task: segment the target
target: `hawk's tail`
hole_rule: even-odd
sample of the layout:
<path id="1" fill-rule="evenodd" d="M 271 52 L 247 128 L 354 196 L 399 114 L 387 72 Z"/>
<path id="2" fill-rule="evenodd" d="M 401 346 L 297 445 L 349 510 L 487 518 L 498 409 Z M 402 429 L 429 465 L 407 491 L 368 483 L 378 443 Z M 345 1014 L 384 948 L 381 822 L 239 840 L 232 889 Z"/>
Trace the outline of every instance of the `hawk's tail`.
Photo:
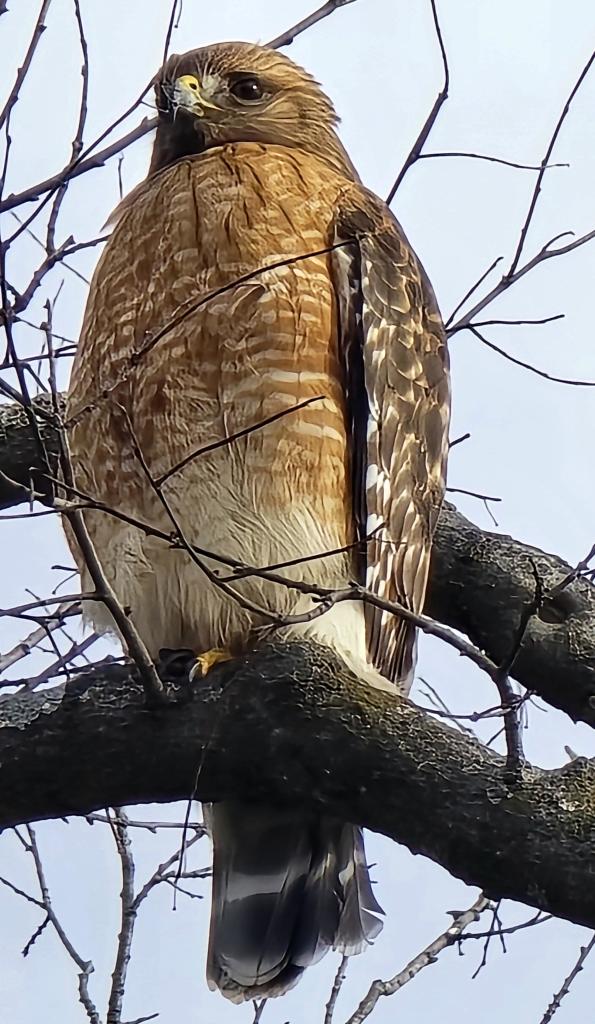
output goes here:
<path id="1" fill-rule="evenodd" d="M 330 947 L 349 955 L 362 951 L 378 934 L 383 926 L 377 915 L 383 913 L 373 894 L 367 868 L 361 829 L 329 819 L 317 819 L 295 810 L 228 802 L 210 805 L 207 812 L 214 847 L 213 890 L 207 972 L 208 983 L 234 1002 L 283 994 L 296 983 L 305 968 L 319 960 Z"/>

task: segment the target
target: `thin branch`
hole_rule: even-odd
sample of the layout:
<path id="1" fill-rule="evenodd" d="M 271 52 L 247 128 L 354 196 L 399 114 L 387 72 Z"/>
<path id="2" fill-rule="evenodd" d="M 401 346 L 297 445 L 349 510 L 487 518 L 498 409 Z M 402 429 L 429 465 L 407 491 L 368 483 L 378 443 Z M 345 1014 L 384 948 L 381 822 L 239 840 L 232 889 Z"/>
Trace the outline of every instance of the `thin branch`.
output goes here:
<path id="1" fill-rule="evenodd" d="M 334 1012 L 339 995 L 346 976 L 349 959 L 347 955 L 342 955 L 336 972 L 328 1001 L 326 1005 L 324 1020 L 323 1024 L 332 1024 Z"/>
<path id="2" fill-rule="evenodd" d="M 573 100 L 581 87 L 595 59 L 595 50 L 584 66 L 567 99 L 551 137 L 542 161 L 524 224 L 523 224 L 515 253 L 507 273 L 505 277 L 512 277 L 517 269 L 539 197 L 544 175 L 547 168 L 560 131 L 568 113 Z"/>
<path id="3" fill-rule="evenodd" d="M 34 931 L 22 950 L 22 956 L 27 957 L 36 942 L 50 923 L 50 917 L 46 914 L 40 925 Z"/>
<path id="4" fill-rule="evenodd" d="M 448 97 L 449 83 L 449 71 L 448 62 L 437 11 L 436 0 L 430 0 L 434 27 L 441 55 L 443 72 L 443 84 L 437 96 L 432 108 L 397 177 L 386 198 L 387 205 L 391 204 L 406 174 L 420 156 L 424 146 L 437 120 L 441 108 Z"/>
<path id="5" fill-rule="evenodd" d="M 31 903 L 41 909 L 45 910 L 44 904 L 41 900 L 37 899 L 21 889 L 9 880 L 1 876 L 0 877 L 0 883 L 6 887 L 16 895 Z"/>
<path id="6" fill-rule="evenodd" d="M 65 510 L 64 514 L 75 538 L 90 577 L 96 589 L 95 596 L 104 603 L 115 623 L 130 657 L 134 660 L 140 670 L 148 706 L 155 707 L 167 704 L 167 698 L 162 682 L 146 647 L 136 627 L 122 606 L 113 588 L 104 571 L 89 533 L 82 511 Z M 55 413 L 58 430 L 60 461 L 64 483 L 68 488 L 72 488 L 73 474 L 68 442 L 57 404 L 58 398 L 54 388 L 52 394 L 56 404 Z"/>
<path id="7" fill-rule="evenodd" d="M 493 260 L 489 266 L 471 286 L 453 310 L 445 322 L 445 327 L 447 335 L 454 333 L 450 326 L 455 316 L 496 267 L 504 258 L 501 256 Z"/>
<path id="8" fill-rule="evenodd" d="M 473 152 L 455 151 L 444 151 L 442 152 L 419 153 L 417 157 L 418 160 L 440 158 L 467 158 L 491 162 L 517 169 L 536 171 L 541 169 L 543 165 L 533 165 L 525 164 L 485 154 L 481 154 Z M 570 166 L 568 163 L 553 163 L 548 165 L 543 169 L 560 168 L 566 168 Z"/>
<path id="9" fill-rule="evenodd" d="M 568 993 L 572 984 L 577 976 L 582 970 L 585 962 L 595 945 L 595 933 L 589 942 L 586 946 L 580 948 L 580 953 L 576 962 L 571 971 L 564 981 L 561 987 L 554 996 L 546 1011 L 540 1021 L 540 1024 L 549 1024 L 555 1014 L 559 1008 L 562 1000 Z"/>
<path id="10" fill-rule="evenodd" d="M 457 438 L 449 442 L 449 450 L 461 443 L 471 438 L 470 432 L 467 432 L 462 435 L 458 436 Z"/>
<path id="11" fill-rule="evenodd" d="M 581 560 L 577 564 L 570 572 L 566 574 L 558 584 L 550 588 L 544 596 L 544 601 L 550 601 L 558 596 L 572 584 L 575 580 L 593 570 L 590 567 L 590 562 L 595 556 L 595 543 L 586 556 Z"/>
<path id="12" fill-rule="evenodd" d="M 226 436 L 219 440 L 199 447 L 186 456 L 166 472 L 154 480 L 155 485 L 160 488 L 163 484 L 197 458 L 225 446 L 230 445 L 236 441 L 261 429 L 316 402 L 324 401 L 325 395 L 313 396 L 298 403 L 294 406 L 284 409 L 249 426 Z"/>
<path id="13" fill-rule="evenodd" d="M 180 0 L 173 0 L 172 4 L 167 28 L 165 37 L 162 61 L 162 65 L 165 65 L 168 57 L 171 40 L 174 29 L 178 27 L 179 21 L 179 17 L 176 23 L 176 14 L 178 9 L 178 5 L 180 2 L 180 14 L 181 12 L 181 5 Z"/>
<path id="14" fill-rule="evenodd" d="M 499 912 L 501 902 L 499 899 L 492 908 L 492 922 L 486 934 L 481 960 L 478 966 L 472 975 L 472 980 L 475 980 L 486 965 L 489 951 L 492 940 L 497 936 L 500 940 L 503 954 L 507 952 L 506 946 L 502 930 L 502 923 Z"/>
<path id="15" fill-rule="evenodd" d="M 391 996 L 410 981 L 424 968 L 436 962 L 439 954 L 445 949 L 457 942 L 463 931 L 474 922 L 478 920 L 481 915 L 490 905 L 489 899 L 482 894 L 469 909 L 457 915 L 450 926 L 428 946 L 408 963 L 403 970 L 387 981 L 378 980 L 373 982 L 368 992 L 355 1011 L 345 1024 L 360 1024 L 370 1016 L 381 996 Z"/>
<path id="16" fill-rule="evenodd" d="M 128 652 L 140 669 L 148 705 L 153 706 L 162 706 L 167 703 L 167 698 L 154 664 L 135 626 L 122 607 L 113 588 L 105 575 L 81 512 L 65 512 L 91 578 L 96 588 L 95 598 L 103 601 L 113 618 Z"/>
<path id="17" fill-rule="evenodd" d="M 5 654 L 0 656 L 0 674 L 22 659 L 27 656 L 47 638 L 49 632 L 57 630 L 64 623 L 65 619 L 79 613 L 80 608 L 67 602 L 63 602 L 47 623 L 37 628 Z"/>
<path id="18" fill-rule="evenodd" d="M 18 295 L 11 308 L 11 313 L 14 318 L 28 307 L 35 293 L 40 286 L 47 273 L 55 266 L 60 263 L 66 258 L 81 250 L 92 248 L 107 241 L 109 236 L 105 235 L 83 242 L 75 243 L 72 236 L 65 241 L 59 248 L 52 251 L 34 273 L 29 283 L 23 292 Z"/>
<path id="19" fill-rule="evenodd" d="M 74 0 L 74 9 L 77 25 L 82 58 L 81 76 L 82 82 L 78 121 L 71 149 L 71 164 L 77 160 L 83 148 L 83 138 L 88 110 L 87 106 L 89 85 L 89 59 L 88 48 L 83 25 L 79 0 Z M 58 190 L 53 203 L 48 222 L 46 237 L 46 249 L 49 255 L 55 251 L 55 231 L 60 210 L 70 182 L 67 180 Z"/>
<path id="20" fill-rule="evenodd" d="M 259 1001 L 253 1000 L 254 1012 L 254 1016 L 252 1020 L 252 1024 L 258 1024 L 261 1020 L 264 1009 L 268 1000 L 265 998 Z"/>
<path id="21" fill-rule="evenodd" d="M 564 312 L 550 316 L 533 319 L 490 319 L 482 321 L 474 321 L 472 326 L 478 328 L 488 326 L 513 326 L 536 325 L 544 325 L 566 318 Z"/>
<path id="22" fill-rule="evenodd" d="M 0 130 L 4 127 L 10 116 L 12 109 L 18 101 L 20 90 L 30 69 L 34 56 L 42 35 L 46 28 L 46 18 L 52 0 L 43 0 L 30 42 L 22 64 L 17 73 L 14 83 L 4 107 L 0 113 Z"/>
<path id="23" fill-rule="evenodd" d="M 135 865 L 128 830 L 128 818 L 123 808 L 115 808 L 110 823 L 121 866 L 122 879 L 121 902 L 121 921 L 117 947 L 117 951 L 108 1003 L 107 1024 L 121 1024 L 122 1010 L 128 968 L 130 960 L 137 911 L 134 905 L 134 887 Z"/>
<path id="24" fill-rule="evenodd" d="M 141 93 L 129 107 L 99 135 L 75 161 L 70 161 L 61 172 L 52 179 L 53 183 L 48 191 L 44 186 L 34 186 L 34 190 L 42 189 L 46 194 L 35 209 L 23 222 L 19 229 L 13 233 L 6 242 L 8 246 L 27 229 L 49 202 L 55 192 L 65 180 L 74 176 L 73 172 L 78 168 L 81 174 L 80 168 L 87 156 L 126 119 L 141 103 L 153 81 L 149 81 Z M 146 120 L 127 136 L 129 137 L 140 131 L 139 137 L 146 132 L 139 130 L 145 125 L 154 127 L 156 122 Z M 108 147 L 112 151 L 110 155 L 120 152 L 122 147 L 119 143 L 115 143 L 116 149 Z M 21 197 L 26 193 L 20 193 Z M 146 130 L 151 130 L 148 126 Z M 1 212 L 4 207 L 0 207 Z"/>
<path id="25" fill-rule="evenodd" d="M 487 275 L 487 271 L 482 277 L 472 288 L 465 298 L 459 304 L 446 323 L 447 329 L 447 334 L 451 335 L 472 325 L 474 317 L 541 263 L 549 259 L 563 255 L 587 243 L 595 238 L 595 228 L 565 245 L 551 248 L 552 244 L 560 238 L 574 232 L 564 232 L 549 240 L 538 253 L 513 273 L 507 272 L 494 287 L 479 300 L 474 307 L 453 324 L 454 315 L 462 306 L 470 294 L 474 292 L 481 282 Z M 488 270 L 492 270 L 503 257 L 498 257 Z"/>
<path id="26" fill-rule="evenodd" d="M 97 1009 L 89 994 L 89 978 L 94 969 L 92 962 L 83 960 L 68 937 L 54 910 L 37 843 L 35 831 L 31 825 L 26 825 L 28 842 L 24 843 L 26 849 L 32 856 L 34 863 L 41 895 L 41 902 L 48 917 L 60 941 L 79 970 L 79 998 L 85 1010 L 91 1024 L 101 1024 Z"/>
<path id="27" fill-rule="evenodd" d="M 552 914 L 544 914 L 540 911 L 529 919 L 518 924 L 506 927 L 499 927 L 497 931 L 497 936 L 514 934 L 519 931 L 531 928 L 554 919 Z M 492 932 L 468 932 L 461 936 L 461 941 L 486 939 Z"/>
<path id="28" fill-rule="evenodd" d="M 453 487 L 447 487 L 446 490 L 449 493 L 457 493 L 462 494 L 480 499 L 485 502 L 502 502 L 502 497 L 491 496 L 461 488 Z"/>
<path id="29" fill-rule="evenodd" d="M 294 41 L 296 37 L 310 28 L 339 9 L 352 3 L 356 0 L 326 0 L 328 1 L 315 11 L 267 43 L 266 45 L 271 48 L 278 48 L 289 45 Z"/>
<path id="30" fill-rule="evenodd" d="M 67 181 L 75 178 L 86 173 L 90 170 L 100 168 L 111 158 L 120 153 L 150 132 L 156 128 L 157 118 L 144 118 L 136 127 L 120 138 L 95 154 L 66 165 L 61 171 L 17 194 L 11 194 L 0 202 L 0 212 L 13 209 L 23 204 L 36 200 L 46 193 L 52 193 Z M 22 224 L 23 229 L 28 227 L 28 221 Z M 131 112 L 127 110 L 126 117 Z M 89 147 L 88 152 L 95 147 Z"/>
<path id="31" fill-rule="evenodd" d="M 595 381 L 582 380 L 563 378 L 550 374 L 512 355 L 488 339 L 472 323 L 465 326 L 475 337 L 485 345 L 509 361 L 549 381 L 577 387 L 595 387 Z"/>
<path id="32" fill-rule="evenodd" d="M 202 823 L 182 822 L 152 821 L 143 821 L 127 819 L 127 827 L 147 830 L 155 834 L 160 830 L 169 829 L 188 829 L 200 834 L 202 836 L 206 835 L 206 828 Z M 91 824 L 98 822 L 111 824 L 111 820 L 107 814 L 95 813 L 90 813 L 84 817 Z"/>
<path id="33" fill-rule="evenodd" d="M 99 638 L 99 634 L 93 633 L 79 642 L 72 642 L 70 647 L 64 654 L 60 654 L 52 664 L 36 675 L 25 679 L 11 679 L 4 682 L 0 686 L 13 687 L 20 687 L 22 691 L 32 691 L 51 680 L 58 675 L 62 675 L 65 668 L 67 676 L 72 674 L 74 660 L 84 654 Z"/>
<path id="34" fill-rule="evenodd" d="M 156 886 L 165 881 L 165 875 L 168 869 L 178 862 L 183 854 L 202 838 L 204 833 L 198 833 L 187 839 L 183 840 L 182 844 L 165 861 L 161 863 L 135 896 L 131 908 L 135 913 L 152 890 Z"/>

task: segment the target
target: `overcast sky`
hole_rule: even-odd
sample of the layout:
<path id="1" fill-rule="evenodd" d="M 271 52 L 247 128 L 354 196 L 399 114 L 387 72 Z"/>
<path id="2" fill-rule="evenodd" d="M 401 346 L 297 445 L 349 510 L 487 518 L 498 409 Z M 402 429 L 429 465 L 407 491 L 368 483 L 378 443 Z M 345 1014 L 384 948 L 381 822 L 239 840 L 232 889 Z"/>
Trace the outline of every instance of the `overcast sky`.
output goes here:
<path id="1" fill-rule="evenodd" d="M 454 399 L 453 437 L 469 431 L 472 437 L 452 451 L 449 485 L 502 498 L 492 506 L 500 530 L 577 562 L 593 544 L 595 400 L 592 389 L 552 383 L 505 360 L 466 332 L 452 340 Z M 530 164 L 539 163 L 566 97 L 595 44 L 595 6 L 587 0 L 443 0 L 439 5 L 451 74 L 451 92 L 427 147 L 428 152 L 466 150 Z M 358 0 L 299 37 L 287 52 L 316 75 L 335 102 L 342 119 L 341 135 L 366 185 L 386 195 L 441 85 L 441 64 L 426 0 Z M 483 161 L 446 158 L 421 161 L 409 172 L 392 205 L 432 280 L 445 318 L 494 258 L 512 259 L 535 179 L 534 173 Z M 551 922 L 510 937 L 507 956 L 493 943 L 487 966 L 472 980 L 481 958 L 481 942 L 465 942 L 462 956 L 452 949 L 393 998 L 382 1001 L 372 1019 L 379 1022 L 459 1024 L 462 1013 L 486 1023 L 537 1024 L 589 933 L 563 922 Z M 171 889 L 161 886 L 142 910 L 126 999 L 126 1019 L 159 1011 L 159 1024 L 249 1024 L 253 1010 L 231 1006 L 204 983 L 209 883 L 204 883 L 205 902 L 180 897 L 173 913 Z M 555 376 L 595 381 L 595 344 L 592 309 L 595 251 L 592 245 L 545 263 L 490 307 L 480 319 L 542 318 L 563 312 L 566 318 L 545 326 L 489 326 L 485 334 L 505 350 Z M 431 863 L 378 836 L 367 839 L 380 901 L 388 912 L 386 926 L 371 952 L 352 960 L 334 1019 L 342 1024 L 374 978 L 392 975 L 449 923 L 445 911 L 469 906 L 477 894 Z M 78 950 L 97 967 L 90 989 L 103 1011 L 118 929 L 119 869 L 108 829 L 74 821 L 40 824 L 37 830 L 55 903 Z M 80 99 L 80 56 L 71 0 L 53 0 L 46 30 L 14 115 L 6 192 L 17 191 L 61 168 L 68 158 Z M 160 63 L 170 3 L 163 0 L 81 0 L 92 65 L 86 142 L 90 142 L 132 102 Z M 75 972 L 48 928 L 24 960 L 19 953 L 40 921 L 40 912 L 0 887 L 0 1019 L 22 1024 L 41 1021 L 79 1024 L 87 1019 L 76 997 Z M 561 231 L 581 234 L 595 228 L 595 73 L 576 97 L 552 159 L 571 166 L 548 170 L 525 252 L 527 259 Z M 267 41 L 312 10 L 314 0 L 186 2 L 171 48 L 179 52 L 223 38 Z M 47 594 L 59 580 L 54 566 L 71 563 L 57 523 L 41 519 L 3 523 L 0 606 L 27 600 L 26 587 Z M 419 669 L 456 713 L 482 709 L 496 702 L 490 683 L 438 642 L 423 641 Z M 57 238 L 95 238 L 118 198 L 117 162 L 75 181 L 63 207 Z M 531 709 L 525 744 L 531 760 L 548 768 L 565 763 L 565 743 L 581 754 L 595 754 L 591 731 L 552 711 Z M 329 955 L 285 1000 L 268 1003 L 263 1024 L 320 1022 L 338 958 Z M 39 5 L 28 0 L 14 0 L 0 22 L 0 88 L 5 96 L 24 54 Z M 84 281 L 60 267 L 28 315 L 39 324 L 43 300 L 64 282 L 56 313 L 56 331 L 76 338 L 87 291 Z M 561 1024 L 580 1024 L 593 1019 L 594 959 L 580 975 L 555 1019 Z M 13 834 L 0 837 L 0 873 L 33 893 L 32 868 Z M 134 834 L 139 883 L 174 849 L 174 835 Z M 26 285 L 42 251 L 26 237 L 10 255 L 7 275 L 17 287 Z M 128 191 L 146 172 L 151 143 L 147 137 L 127 151 L 121 172 Z M 485 529 L 494 528 L 481 501 L 456 495 L 458 506 Z M 0 650 L 7 650 L 22 634 L 22 623 L 2 620 Z M 39 348 L 39 332 L 22 326 L 17 334 L 21 355 Z M 134 815 L 179 820 L 184 808 L 137 808 Z M 532 915 L 528 909 L 507 903 L 501 913 L 507 925 Z M 69 261 L 88 277 L 98 250 Z M 210 854 L 204 839 L 192 865 L 206 865 Z M 3 237 L 17 226 L 9 213 L 3 220 Z"/>

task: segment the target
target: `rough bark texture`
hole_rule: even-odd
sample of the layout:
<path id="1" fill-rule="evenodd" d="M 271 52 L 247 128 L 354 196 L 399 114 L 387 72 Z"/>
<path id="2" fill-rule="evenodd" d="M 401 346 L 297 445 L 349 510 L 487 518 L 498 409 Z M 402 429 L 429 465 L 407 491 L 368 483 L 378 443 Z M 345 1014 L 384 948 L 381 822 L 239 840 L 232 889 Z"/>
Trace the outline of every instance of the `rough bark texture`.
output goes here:
<path id="1" fill-rule="evenodd" d="M 193 795 L 204 801 L 232 796 L 242 799 L 304 803 L 376 830 L 435 860 L 458 877 L 485 889 L 490 896 L 516 899 L 586 926 L 595 927 L 595 765 L 580 759 L 553 773 L 527 767 L 516 785 L 507 783 L 503 759 L 469 738 L 431 719 L 404 701 L 362 685 L 326 651 L 310 643 L 269 646 L 216 669 L 197 686 L 171 685 L 172 706 L 162 711 L 147 711 L 134 669 L 109 664 L 83 674 L 62 689 L 0 699 L 0 827 L 31 819 L 77 814 L 105 806 L 180 799 Z"/>
<path id="2" fill-rule="evenodd" d="M 448 503 L 440 516 L 434 547 L 433 563 L 426 612 L 436 619 L 467 634 L 471 640 L 498 664 L 510 655 L 523 611 L 534 600 L 537 569 L 544 591 L 560 582 L 570 571 L 570 566 L 559 558 L 505 536 L 480 530 Z M 540 614 L 532 617 L 512 672 L 517 681 L 572 717 L 595 726 L 595 587 L 586 580 L 575 581 L 552 601 L 547 601 Z M 0 470 L 22 486 L 17 489 L 0 476 L 0 508 L 9 508 L 27 499 L 32 467 L 40 466 L 38 447 L 25 412 L 19 405 L 0 406 Z M 40 429 L 52 463 L 57 445 L 46 419 L 40 421 Z M 46 414 L 50 408 L 46 397 L 35 402 Z M 34 473 L 33 480 L 42 491 L 41 478 Z"/>
<path id="3" fill-rule="evenodd" d="M 0 509 L 7 509 L 29 500 L 32 485 L 36 493 L 49 496 L 52 489 L 42 474 L 43 466 L 39 444 L 41 440 L 50 470 L 55 475 L 58 464 L 58 438 L 51 421 L 52 405 L 51 396 L 42 396 L 33 400 L 32 407 L 36 415 L 39 441 L 32 427 L 30 413 L 19 403 L 0 405 Z"/>
<path id="4" fill-rule="evenodd" d="M 429 591 L 425 611 L 434 618 L 464 633 L 499 665 L 513 652 L 523 611 L 534 604 L 537 572 L 543 593 L 565 580 L 572 568 L 558 557 L 504 535 L 482 531 L 447 502 L 442 509 L 435 538 Z M 595 726 L 595 586 L 584 578 L 573 582 L 552 599 L 545 599 L 540 613 L 531 617 L 511 673 L 527 690 L 533 691 L 550 704 L 566 712 L 573 719 Z"/>

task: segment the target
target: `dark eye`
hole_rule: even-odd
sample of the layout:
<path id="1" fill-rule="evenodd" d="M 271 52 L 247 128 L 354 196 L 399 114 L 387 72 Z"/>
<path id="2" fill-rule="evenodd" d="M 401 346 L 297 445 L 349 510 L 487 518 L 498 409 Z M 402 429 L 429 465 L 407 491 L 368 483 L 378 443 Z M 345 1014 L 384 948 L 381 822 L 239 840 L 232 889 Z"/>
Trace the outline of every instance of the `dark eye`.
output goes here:
<path id="1" fill-rule="evenodd" d="M 259 79 L 254 76 L 246 74 L 242 74 L 231 78 L 230 89 L 231 94 L 237 99 L 244 102 L 257 101 L 263 97 L 264 93 L 263 87 Z"/>

